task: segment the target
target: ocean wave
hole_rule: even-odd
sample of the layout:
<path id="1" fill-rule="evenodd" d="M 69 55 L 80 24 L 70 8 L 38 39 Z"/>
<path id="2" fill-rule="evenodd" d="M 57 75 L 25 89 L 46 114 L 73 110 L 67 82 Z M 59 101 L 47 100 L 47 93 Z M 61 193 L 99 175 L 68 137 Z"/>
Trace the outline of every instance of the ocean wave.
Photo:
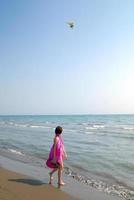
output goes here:
<path id="1" fill-rule="evenodd" d="M 75 129 L 68 129 L 64 128 L 64 132 L 70 132 L 77 133 L 77 130 Z"/>
<path id="2" fill-rule="evenodd" d="M 85 129 L 90 130 L 95 130 L 99 128 L 94 127 L 85 127 Z"/>
<path id="3" fill-rule="evenodd" d="M 24 128 L 29 126 L 26 124 L 12 124 L 17 127 L 21 127 Z"/>
<path id="4" fill-rule="evenodd" d="M 93 125 L 93 127 L 98 128 L 105 128 L 105 126 L 103 125 Z"/>
<path id="5" fill-rule="evenodd" d="M 124 130 L 131 130 L 129 131 L 134 130 L 134 127 L 123 127 Z"/>
<path id="6" fill-rule="evenodd" d="M 105 128 L 105 126 L 103 125 L 92 125 L 94 126 L 89 126 L 85 127 L 85 129 L 90 130 L 96 130 Z"/>
<path id="7" fill-rule="evenodd" d="M 92 124 L 94 125 L 86 126 L 85 129 L 89 130 L 87 129 L 91 130 L 104 129 L 105 127 L 105 125 L 97 124 Z"/>
<path id="8" fill-rule="evenodd" d="M 51 128 L 47 126 L 36 125 L 31 125 L 28 127 L 33 128 Z"/>
<path id="9" fill-rule="evenodd" d="M 48 129 L 53 127 L 48 126 L 48 124 L 47 126 L 48 122 L 44 123 L 46 124 L 46 126 L 36 124 L 26 123 L 22 124 L 24 123 L 7 122 L 0 122 L 0 125 L 11 126 L 9 127 L 13 126 L 11 127 L 15 126 L 13 127 L 26 128 L 41 128 Z"/>
<path id="10" fill-rule="evenodd" d="M 9 149 L 8 147 L 8 151 L 15 154 L 20 155 L 24 155 L 24 153 L 22 153 L 22 152 L 15 149 Z"/>
<path id="11" fill-rule="evenodd" d="M 87 131 L 86 130 L 85 134 L 90 135 L 94 134 L 94 133 L 90 131 L 91 132 Z"/>
<path id="12" fill-rule="evenodd" d="M 31 125 L 30 128 L 38 128 L 47 129 L 51 129 L 53 127 L 48 126 L 36 125 Z"/>
<path id="13" fill-rule="evenodd" d="M 84 122 L 81 124 L 85 126 L 86 125 L 90 125 L 86 122 Z"/>

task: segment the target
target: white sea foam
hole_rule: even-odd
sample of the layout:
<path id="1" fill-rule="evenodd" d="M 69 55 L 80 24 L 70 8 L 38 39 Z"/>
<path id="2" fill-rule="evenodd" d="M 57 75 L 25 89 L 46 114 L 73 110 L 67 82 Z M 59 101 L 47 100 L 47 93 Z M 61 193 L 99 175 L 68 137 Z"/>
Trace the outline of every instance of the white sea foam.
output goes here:
<path id="1" fill-rule="evenodd" d="M 124 130 L 134 130 L 134 127 L 123 127 Z"/>
<path id="2" fill-rule="evenodd" d="M 84 122 L 83 121 L 82 125 L 88 125 L 88 123 Z"/>
<path id="3" fill-rule="evenodd" d="M 32 128 L 41 128 L 41 126 L 33 125 L 29 126 Z M 44 128 L 44 127 L 43 126 L 43 128 Z"/>
<path id="4" fill-rule="evenodd" d="M 23 128 L 27 127 L 27 124 L 13 124 L 17 127 L 21 127 Z"/>
<path id="5" fill-rule="evenodd" d="M 86 130 L 85 134 L 90 135 L 95 134 L 92 132 L 87 132 Z"/>
<path id="6" fill-rule="evenodd" d="M 24 155 L 22 152 L 14 149 L 8 149 L 8 151 L 9 151 L 16 154 L 20 155 Z"/>
<path id="7" fill-rule="evenodd" d="M 39 125 L 26 124 L 22 124 L 11 122 L 7 123 L 12 126 L 23 128 L 29 128 L 27 127 L 34 128 L 47 128 L 45 129 L 50 128 L 51 128 L 51 127 Z M 2 124 L 2 123 L 1 122 L 1 124 Z M 3 122 L 3 124 L 4 124 L 4 123 Z"/>
<path id="8" fill-rule="evenodd" d="M 71 169 L 67 168 L 66 167 L 65 172 L 66 174 L 71 177 L 77 180 L 78 181 L 95 188 L 101 191 L 104 191 L 106 193 L 116 195 L 124 199 L 129 200 L 133 200 L 134 198 L 134 191 L 131 190 L 131 188 L 128 188 L 117 184 L 115 185 L 110 185 L 102 181 L 96 180 L 89 177 L 84 176 L 72 171 Z"/>
<path id="9" fill-rule="evenodd" d="M 95 130 L 99 128 L 93 127 L 84 127 L 88 130 Z"/>
<path id="10" fill-rule="evenodd" d="M 9 125 L 14 125 L 14 122 L 9 122 Z"/>
<path id="11" fill-rule="evenodd" d="M 99 128 L 97 129 L 101 128 L 104 128 L 106 126 L 102 125 L 93 125 L 94 128 Z"/>
<path id="12" fill-rule="evenodd" d="M 48 129 L 52 127 L 38 125 L 30 125 L 30 128 L 41 128 Z"/>
<path id="13" fill-rule="evenodd" d="M 85 127 L 85 129 L 89 130 L 87 129 L 92 130 L 102 129 L 106 127 L 103 125 L 95 125 L 97 124 L 94 125 Z"/>

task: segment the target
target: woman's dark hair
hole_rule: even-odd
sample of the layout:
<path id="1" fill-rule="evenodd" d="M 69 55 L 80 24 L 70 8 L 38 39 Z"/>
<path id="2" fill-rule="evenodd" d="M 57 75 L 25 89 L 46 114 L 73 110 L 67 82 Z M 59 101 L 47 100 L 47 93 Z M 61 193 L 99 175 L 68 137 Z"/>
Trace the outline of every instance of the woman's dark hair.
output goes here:
<path id="1" fill-rule="evenodd" d="M 62 127 L 58 126 L 55 128 L 55 134 L 61 134 L 63 130 Z"/>

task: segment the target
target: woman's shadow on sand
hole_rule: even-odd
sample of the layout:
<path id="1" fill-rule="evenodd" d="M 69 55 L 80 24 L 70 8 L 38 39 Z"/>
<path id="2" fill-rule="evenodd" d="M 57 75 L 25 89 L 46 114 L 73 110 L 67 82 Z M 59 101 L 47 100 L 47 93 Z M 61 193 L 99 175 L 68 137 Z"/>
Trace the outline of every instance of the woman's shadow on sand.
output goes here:
<path id="1" fill-rule="evenodd" d="M 11 181 L 21 183 L 28 184 L 34 186 L 47 185 L 49 184 L 47 182 L 39 181 L 41 180 L 31 179 L 8 179 L 8 181 Z"/>

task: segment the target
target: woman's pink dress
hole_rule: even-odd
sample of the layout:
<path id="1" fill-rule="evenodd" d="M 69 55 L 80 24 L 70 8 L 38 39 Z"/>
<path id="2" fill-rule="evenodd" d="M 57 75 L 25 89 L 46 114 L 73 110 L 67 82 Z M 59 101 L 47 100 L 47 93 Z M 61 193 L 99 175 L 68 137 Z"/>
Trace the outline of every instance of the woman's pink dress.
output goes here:
<path id="1" fill-rule="evenodd" d="M 56 162 L 55 164 L 51 162 L 54 158 L 54 143 L 53 146 L 51 148 L 49 155 L 49 157 L 47 161 L 46 160 L 46 165 L 50 168 L 58 168 L 58 164 L 59 166 L 62 162 L 64 158 L 64 144 L 63 139 L 59 136 L 55 136 L 59 138 L 59 139 L 56 145 Z"/>

